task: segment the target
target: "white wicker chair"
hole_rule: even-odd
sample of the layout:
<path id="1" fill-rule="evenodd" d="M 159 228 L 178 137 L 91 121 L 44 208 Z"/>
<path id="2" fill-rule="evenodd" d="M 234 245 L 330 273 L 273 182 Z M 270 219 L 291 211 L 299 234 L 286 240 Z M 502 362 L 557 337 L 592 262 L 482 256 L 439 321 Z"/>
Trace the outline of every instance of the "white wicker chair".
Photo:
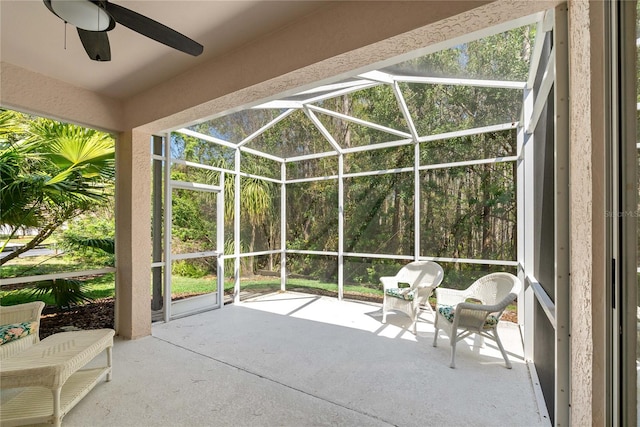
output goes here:
<path id="1" fill-rule="evenodd" d="M 4 344 L 0 345 L 0 360 L 4 359 L 20 352 L 39 342 L 39 335 L 40 317 L 45 304 L 40 301 L 10 306 L 4 306 L 0 307 L 0 325 L 6 325 L 19 324 L 24 322 L 32 324 L 31 333 L 24 337 L 10 341 Z"/>
<path id="2" fill-rule="evenodd" d="M 456 343 L 474 333 L 496 342 L 502 354 L 507 368 L 511 369 L 511 364 L 498 335 L 497 328 L 500 317 L 506 307 L 516 299 L 521 287 L 521 281 L 515 276 L 508 273 L 492 273 L 479 279 L 465 290 L 457 290 L 442 288 L 436 290 L 437 306 L 433 346 L 437 347 L 438 330 L 444 330 L 450 338 L 451 352 L 451 360 L 450 367 L 455 369 L 455 357 Z M 470 299 L 481 303 L 465 302 Z"/>
<path id="3" fill-rule="evenodd" d="M 423 304 L 433 313 L 431 306 L 428 299 L 436 288 L 441 284 L 444 274 L 442 267 L 437 263 L 430 261 L 416 261 L 408 264 L 401 268 L 395 276 L 386 276 L 380 278 L 384 290 L 383 309 L 383 316 L 382 323 L 386 323 L 387 312 L 391 310 L 398 310 L 408 315 L 412 321 L 412 329 L 414 334 L 418 333 L 416 325 L 420 309 L 420 305 Z M 410 287 L 400 288 L 398 285 L 405 282 Z"/>

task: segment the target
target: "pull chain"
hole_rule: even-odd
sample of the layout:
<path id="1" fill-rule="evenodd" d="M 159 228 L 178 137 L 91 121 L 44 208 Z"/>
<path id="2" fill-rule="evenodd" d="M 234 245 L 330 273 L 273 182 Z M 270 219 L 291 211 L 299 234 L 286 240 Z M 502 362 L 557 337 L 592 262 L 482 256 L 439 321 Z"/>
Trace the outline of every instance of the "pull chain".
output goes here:
<path id="1" fill-rule="evenodd" d="M 67 46 L 67 21 L 64 21 L 64 50 L 66 50 Z"/>

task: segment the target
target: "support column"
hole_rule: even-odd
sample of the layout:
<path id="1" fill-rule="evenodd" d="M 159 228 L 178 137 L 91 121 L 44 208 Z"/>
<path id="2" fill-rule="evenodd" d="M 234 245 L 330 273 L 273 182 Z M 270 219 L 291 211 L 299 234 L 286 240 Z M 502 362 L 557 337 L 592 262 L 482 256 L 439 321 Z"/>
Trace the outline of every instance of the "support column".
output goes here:
<path id="1" fill-rule="evenodd" d="M 152 249 L 150 231 L 151 219 L 151 152 L 150 148 L 151 134 L 131 130 L 118 135 L 116 143 L 116 275 L 116 290 L 115 323 L 117 334 L 126 339 L 134 339 L 146 336 L 151 334 L 150 287 L 151 257 Z"/>
<path id="2" fill-rule="evenodd" d="M 607 425 L 606 394 L 606 360 L 607 344 L 605 328 L 607 311 L 606 272 L 607 253 L 605 211 L 605 161 L 607 157 L 605 147 L 606 111 L 604 111 L 605 87 L 604 9 L 607 2 L 576 1 L 569 2 L 568 18 L 569 26 L 569 91 L 572 95 L 569 100 L 569 142 L 570 162 L 569 173 L 570 185 L 569 190 L 571 271 L 570 282 L 571 305 L 570 311 L 571 337 L 570 341 L 571 425 Z"/>

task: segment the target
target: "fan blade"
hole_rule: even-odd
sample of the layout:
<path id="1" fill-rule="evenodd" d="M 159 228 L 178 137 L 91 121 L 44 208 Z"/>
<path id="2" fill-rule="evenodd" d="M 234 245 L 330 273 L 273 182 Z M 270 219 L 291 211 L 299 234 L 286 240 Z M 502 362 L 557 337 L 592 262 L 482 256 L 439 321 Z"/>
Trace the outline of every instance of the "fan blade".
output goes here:
<path id="1" fill-rule="evenodd" d="M 125 26 L 132 30 L 152 39 L 173 48 L 194 56 L 200 55 L 203 50 L 203 46 L 191 39 L 160 23 L 138 13 L 113 3 L 106 2 L 106 10 L 113 18 L 116 22 Z"/>
<path id="2" fill-rule="evenodd" d="M 110 61 L 111 59 L 109 39 L 106 32 L 100 31 L 87 31 L 77 27 L 77 31 L 81 41 L 88 55 L 92 60 L 99 61 Z"/>

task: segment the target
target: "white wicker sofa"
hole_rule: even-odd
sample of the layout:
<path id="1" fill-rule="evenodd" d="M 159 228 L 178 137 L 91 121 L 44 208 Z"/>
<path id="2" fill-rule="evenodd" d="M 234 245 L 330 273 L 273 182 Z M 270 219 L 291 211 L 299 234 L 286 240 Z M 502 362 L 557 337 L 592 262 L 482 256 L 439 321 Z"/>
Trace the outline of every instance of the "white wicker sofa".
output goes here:
<path id="1" fill-rule="evenodd" d="M 15 306 L 0 308 L 0 320 L 11 322 L 3 326 L 3 343 L 0 347 L 0 389 L 14 389 L 13 396 L 5 401 L 4 396 L 0 412 L 0 425 L 6 427 L 46 423 L 60 426 L 63 417 L 102 379 L 111 380 L 113 339 L 115 332 L 111 329 L 84 330 L 54 334 L 40 341 L 39 336 L 39 319 L 44 303 L 30 303 Z M 106 351 L 106 364 L 95 368 L 83 369 L 87 363 Z"/>

